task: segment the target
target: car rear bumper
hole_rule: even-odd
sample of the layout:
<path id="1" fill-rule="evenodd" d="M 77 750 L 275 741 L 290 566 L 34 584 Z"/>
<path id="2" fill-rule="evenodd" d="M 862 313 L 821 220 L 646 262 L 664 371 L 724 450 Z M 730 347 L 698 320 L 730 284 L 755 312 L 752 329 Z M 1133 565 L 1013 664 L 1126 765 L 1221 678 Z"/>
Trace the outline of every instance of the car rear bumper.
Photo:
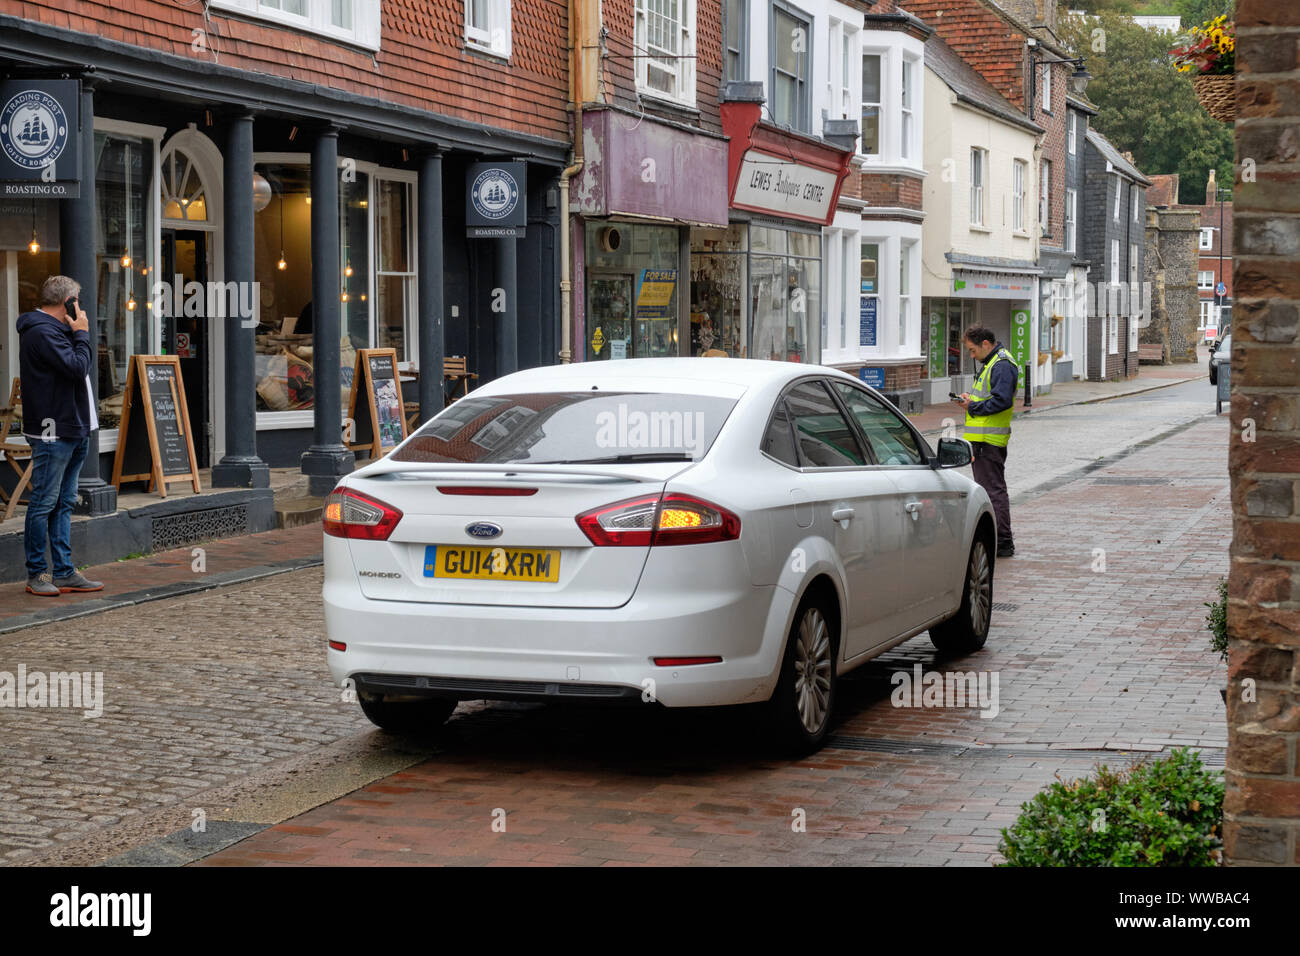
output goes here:
<path id="1" fill-rule="evenodd" d="M 322 592 L 328 639 L 347 644 L 347 651 L 328 650 L 328 666 L 336 683 L 351 677 L 358 689 L 384 693 L 483 699 L 642 699 L 673 707 L 726 705 L 767 700 L 775 686 L 793 596 L 779 587 L 751 587 L 732 593 L 700 591 L 650 596 L 640 590 L 624 607 L 607 609 L 510 607 L 369 600 L 362 596 L 348 574 L 328 575 Z M 655 657 L 721 656 L 721 663 L 662 667 L 654 664 Z"/>

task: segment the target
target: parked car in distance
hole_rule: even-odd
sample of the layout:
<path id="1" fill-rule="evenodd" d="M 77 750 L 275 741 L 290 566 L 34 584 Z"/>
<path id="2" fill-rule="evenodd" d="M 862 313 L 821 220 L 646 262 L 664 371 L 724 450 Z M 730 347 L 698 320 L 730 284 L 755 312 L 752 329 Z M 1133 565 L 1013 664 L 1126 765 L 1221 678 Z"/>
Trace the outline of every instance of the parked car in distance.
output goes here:
<path id="1" fill-rule="evenodd" d="M 1220 366 L 1227 364 L 1231 357 L 1231 334 L 1229 330 L 1220 341 L 1216 350 L 1211 353 L 1209 364 L 1209 379 L 1211 384 L 1217 384 Z"/>
<path id="2" fill-rule="evenodd" d="M 962 439 L 941 439 L 936 449 L 882 396 L 843 372 L 819 366 L 722 358 L 660 358 L 530 368 L 495 380 L 449 406 L 387 455 L 344 478 L 325 502 L 323 599 L 332 679 L 353 685 L 365 714 L 390 732 L 425 731 L 447 719 L 460 700 L 485 699 L 649 703 L 675 707 L 763 704 L 771 734 L 796 751 L 816 749 L 827 735 L 839 676 L 924 631 L 944 653 L 965 655 L 985 645 L 993 602 L 995 524 L 987 494 L 959 469 L 971 461 L 971 446 Z"/>
<path id="3" fill-rule="evenodd" d="M 1210 355 L 1213 356 L 1220 346 L 1223 340 L 1231 332 L 1231 327 L 1230 323 L 1225 323 L 1214 340 L 1210 344 Z"/>

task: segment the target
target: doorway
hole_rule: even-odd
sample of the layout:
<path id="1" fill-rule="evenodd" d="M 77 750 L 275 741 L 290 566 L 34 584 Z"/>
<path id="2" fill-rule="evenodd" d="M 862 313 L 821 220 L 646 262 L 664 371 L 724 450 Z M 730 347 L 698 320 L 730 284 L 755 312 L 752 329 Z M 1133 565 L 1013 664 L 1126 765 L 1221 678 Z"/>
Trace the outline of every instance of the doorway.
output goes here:
<path id="1" fill-rule="evenodd" d="M 208 399 L 209 393 L 210 341 L 205 293 L 195 297 L 197 308 L 183 308 L 181 302 L 174 302 L 171 315 L 161 316 L 162 353 L 179 357 L 190 421 L 196 436 L 195 446 L 198 468 L 210 467 L 212 454 L 211 441 L 212 431 Z M 198 282 L 205 291 L 209 280 L 208 257 L 209 234 L 203 231 L 163 228 L 162 233 L 162 272 L 168 282 L 180 275 L 182 283 Z"/>

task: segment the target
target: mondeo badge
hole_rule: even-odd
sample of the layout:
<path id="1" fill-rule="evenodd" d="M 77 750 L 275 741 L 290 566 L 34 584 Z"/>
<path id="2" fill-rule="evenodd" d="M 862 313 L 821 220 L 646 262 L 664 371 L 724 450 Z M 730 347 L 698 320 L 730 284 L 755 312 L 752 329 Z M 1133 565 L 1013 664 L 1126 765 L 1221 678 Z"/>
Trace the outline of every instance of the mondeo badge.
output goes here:
<path id="1" fill-rule="evenodd" d="M 503 530 L 499 525 L 489 522 L 475 522 L 466 526 L 465 530 L 468 535 L 475 538 L 488 539 L 495 538 L 501 535 Z"/>

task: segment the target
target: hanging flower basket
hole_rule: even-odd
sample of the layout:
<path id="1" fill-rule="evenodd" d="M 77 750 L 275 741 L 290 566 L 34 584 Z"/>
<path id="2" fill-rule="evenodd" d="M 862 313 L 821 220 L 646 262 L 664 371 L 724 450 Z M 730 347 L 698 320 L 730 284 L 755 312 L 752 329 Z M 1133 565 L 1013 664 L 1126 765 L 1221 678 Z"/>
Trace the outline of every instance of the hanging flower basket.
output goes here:
<path id="1" fill-rule="evenodd" d="M 1198 100 L 1209 115 L 1218 121 L 1230 123 L 1235 120 L 1235 84 L 1233 75 L 1201 75 L 1193 78 L 1193 84 Z"/>
<path id="2" fill-rule="evenodd" d="M 1235 118 L 1235 94 L 1234 83 L 1235 61 L 1235 25 L 1224 15 L 1191 29 L 1189 33 L 1179 39 L 1180 45 L 1169 50 L 1179 73 L 1192 73 L 1193 86 L 1199 102 L 1210 116 L 1222 122 L 1233 122 Z"/>

